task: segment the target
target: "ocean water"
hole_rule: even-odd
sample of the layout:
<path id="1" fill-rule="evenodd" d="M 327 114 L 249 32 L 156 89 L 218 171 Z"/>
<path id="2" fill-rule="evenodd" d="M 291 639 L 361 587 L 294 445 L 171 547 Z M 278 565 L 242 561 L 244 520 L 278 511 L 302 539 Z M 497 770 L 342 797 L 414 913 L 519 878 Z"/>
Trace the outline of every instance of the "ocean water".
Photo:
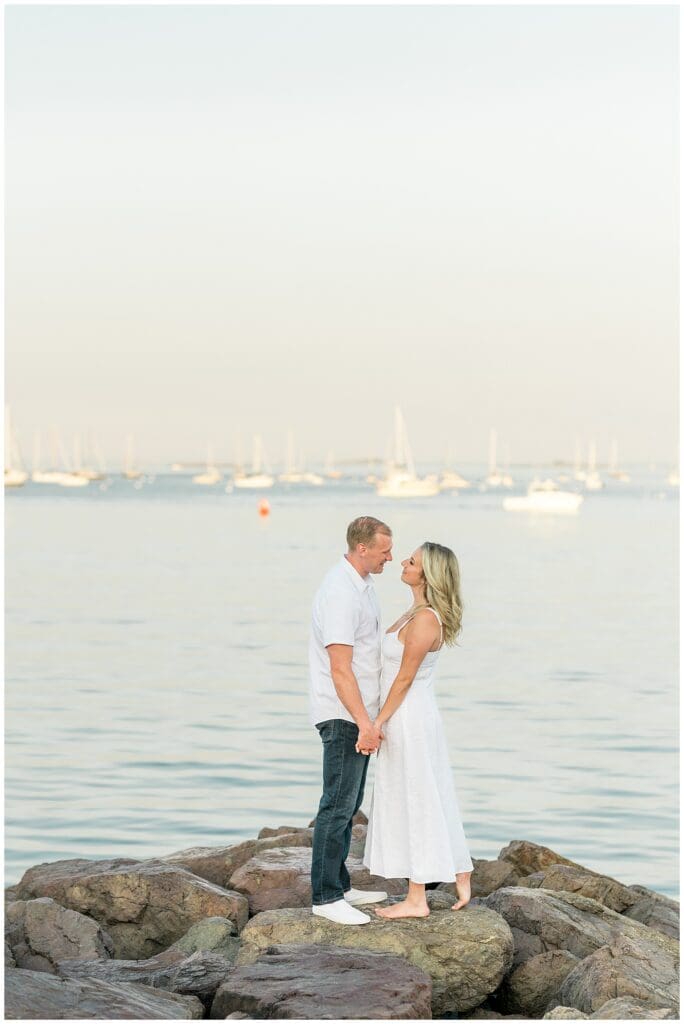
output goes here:
<path id="1" fill-rule="evenodd" d="M 311 598 L 326 569 L 343 554 L 346 524 L 358 514 L 375 514 L 393 526 L 395 559 L 375 580 L 386 626 L 410 604 L 410 591 L 399 581 L 399 561 L 426 538 L 450 545 L 460 560 L 465 615 L 460 645 L 441 654 L 436 691 L 444 720 L 464 826 L 473 858 L 494 858 L 511 839 L 528 839 L 629 884 L 640 883 L 678 898 L 678 493 L 657 474 L 634 470 L 631 484 L 609 481 L 606 490 L 587 494 L 578 516 L 548 517 L 502 511 L 500 492 L 476 490 L 405 501 L 380 500 L 362 478 L 336 481 L 319 488 L 278 487 L 262 493 L 198 487 L 179 474 L 158 475 L 139 487 L 119 477 L 78 490 L 30 483 L 6 494 L 5 885 L 13 884 L 33 864 L 65 858 L 152 857 L 193 846 L 230 844 L 255 835 L 263 825 L 307 824 L 315 814 L 320 794 L 321 744 L 308 721 L 306 652 Z M 257 515 L 257 502 L 266 495 L 272 507 L 267 519 Z M 374 768 L 371 760 L 363 808 L 369 808 Z M 514 471 L 520 493 L 532 471 Z"/>

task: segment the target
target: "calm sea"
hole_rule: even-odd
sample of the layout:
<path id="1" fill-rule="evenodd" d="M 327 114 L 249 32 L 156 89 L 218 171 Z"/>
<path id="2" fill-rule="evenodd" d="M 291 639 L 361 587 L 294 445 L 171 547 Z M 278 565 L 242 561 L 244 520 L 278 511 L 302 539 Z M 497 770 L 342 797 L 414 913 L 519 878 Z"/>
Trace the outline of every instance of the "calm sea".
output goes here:
<path id="1" fill-rule="evenodd" d="M 120 477 L 76 491 L 34 483 L 6 494 L 6 821 L 5 884 L 13 884 L 33 864 L 65 858 L 151 857 L 193 846 L 230 844 L 255 835 L 263 825 L 308 824 L 320 797 L 321 746 L 308 722 L 306 649 L 310 600 L 326 569 L 343 554 L 346 523 L 359 514 L 377 514 L 394 528 L 396 561 L 375 579 L 386 626 L 410 603 L 398 562 L 426 538 L 452 546 L 460 560 L 465 614 L 461 646 L 442 653 L 437 686 L 471 856 L 491 859 L 514 838 L 534 841 L 628 884 L 641 883 L 678 898 L 678 493 L 657 473 L 632 468 L 632 481 L 587 494 L 577 517 L 546 517 L 502 511 L 500 491 L 469 491 L 404 502 L 378 499 L 361 477 L 315 488 L 277 487 L 267 493 L 272 514 L 258 517 L 259 493 L 199 487 L 181 475 L 158 475 L 138 488 Z M 371 762 L 363 807 L 368 811 L 374 766 Z M 514 471 L 520 493 L 532 471 Z"/>

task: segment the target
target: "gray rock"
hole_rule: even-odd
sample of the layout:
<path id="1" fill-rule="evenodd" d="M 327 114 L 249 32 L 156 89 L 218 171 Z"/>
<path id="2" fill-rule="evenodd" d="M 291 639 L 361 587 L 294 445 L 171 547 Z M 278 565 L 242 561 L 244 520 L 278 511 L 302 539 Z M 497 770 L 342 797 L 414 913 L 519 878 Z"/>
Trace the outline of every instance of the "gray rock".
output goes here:
<path id="1" fill-rule="evenodd" d="M 389 920 L 370 914 L 370 922 L 358 927 L 341 926 L 311 913 L 310 909 L 283 909 L 264 912 L 251 919 L 241 934 L 241 948 L 236 962 L 238 966 L 253 962 L 270 946 L 279 944 L 296 945 L 327 944 L 399 955 L 431 975 L 433 986 L 433 1014 L 465 1011 L 480 1005 L 499 985 L 512 964 L 513 940 L 507 924 L 499 915 L 487 909 L 466 907 L 459 911 L 435 910 L 427 918 Z"/>
<path id="2" fill-rule="evenodd" d="M 230 878 L 246 861 L 266 850 L 284 847 L 310 847 L 312 843 L 313 829 L 302 829 L 292 833 L 283 833 L 260 839 L 251 839 L 232 846 L 220 847 L 193 847 L 155 859 L 158 861 L 182 867 L 196 875 L 225 888 L 230 888 Z"/>
<path id="3" fill-rule="evenodd" d="M 16 963 L 9 942 L 5 938 L 5 968 L 12 968 L 16 967 Z"/>
<path id="4" fill-rule="evenodd" d="M 623 913 L 627 916 L 676 939 L 680 937 L 680 922 L 679 903 L 675 900 L 640 885 L 633 885 L 628 888 L 635 894 L 638 901 Z"/>
<path id="5" fill-rule="evenodd" d="M 312 902 L 310 882 L 312 850 L 307 848 L 281 848 L 266 851 L 250 859 L 231 876 L 231 887 L 247 896 L 251 916 L 266 910 L 294 907 L 310 907 Z M 362 863 L 349 857 L 346 862 L 353 887 L 366 890 L 383 890 L 393 894 L 404 894 L 407 890 L 407 882 L 403 879 L 388 880 L 372 875 Z"/>
<path id="6" fill-rule="evenodd" d="M 620 997 L 606 1001 L 598 1011 L 592 1014 L 590 1019 L 614 1019 L 618 1020 L 639 1019 L 678 1019 L 677 1013 L 673 1010 L 666 1007 L 654 1008 L 641 1001 L 628 997 Z"/>
<path id="7" fill-rule="evenodd" d="M 194 924 L 185 935 L 170 946 L 167 952 L 177 952 L 187 955 L 196 951 L 214 952 L 233 962 L 239 949 L 240 941 L 236 936 L 235 924 L 227 918 L 217 917 L 208 917 Z"/>
<path id="8" fill-rule="evenodd" d="M 197 951 L 187 955 L 177 950 L 166 950 L 154 957 L 143 960 L 111 960 L 105 961 L 65 960 L 58 963 L 57 968 L 59 975 L 64 978 L 106 981 L 114 984 L 131 983 L 150 986 L 156 990 L 163 990 L 185 995 L 193 995 L 200 999 L 207 1011 L 219 986 L 226 980 L 233 968 L 231 961 L 218 953 Z"/>
<path id="9" fill-rule="evenodd" d="M 518 886 L 502 888 L 489 895 L 482 903 L 504 917 L 511 928 L 515 942 L 514 966 L 518 967 L 533 956 L 555 949 L 565 949 L 581 960 L 621 934 L 633 937 L 635 941 L 655 942 L 671 953 L 675 941 L 656 931 L 613 911 L 592 899 L 564 891 L 556 891 Z M 564 1000 L 569 1005 L 575 1005 L 572 1001 Z"/>
<path id="10" fill-rule="evenodd" d="M 267 827 L 262 828 L 259 832 L 257 838 L 260 839 L 292 834 L 299 832 L 309 832 L 311 831 L 310 827 L 298 826 L 291 826 L 283 825 L 275 828 Z"/>
<path id="11" fill-rule="evenodd" d="M 98 1019 L 103 1020 L 140 1019 L 202 1019 L 204 1008 L 202 1003 L 193 996 L 182 996 L 133 984 L 113 984 L 103 981 L 77 980 L 66 979 L 47 973 L 21 969 L 8 971 L 5 978 L 5 1019 L 20 1020 L 34 1019 L 45 1020 Z"/>
<path id="12" fill-rule="evenodd" d="M 565 950 L 552 950 L 533 957 L 512 971 L 504 980 L 492 1000 L 495 1004 L 496 1008 L 509 1015 L 516 1014 L 520 1017 L 537 1018 L 541 1017 L 551 1001 L 557 997 L 565 977 L 580 962 L 576 956 Z"/>
<path id="13" fill-rule="evenodd" d="M 223 1019 L 230 1011 L 248 1012 L 258 1018 L 283 1019 L 431 1019 L 431 980 L 429 975 L 400 957 L 367 950 L 357 950 L 324 944 L 312 945 L 279 945 L 270 947 L 253 963 L 236 968 L 218 990 L 210 1013 L 211 1019 Z"/>
<path id="14" fill-rule="evenodd" d="M 32 900 L 18 900 L 7 905 L 5 917 L 5 933 L 16 965 L 21 968 L 56 973 L 55 965 L 60 959 L 83 958 L 90 960 L 107 959 L 113 954 L 114 947 L 112 937 L 91 918 L 61 905 L 48 896 Z"/>
<path id="15" fill-rule="evenodd" d="M 621 934 L 584 959 L 566 977 L 560 988 L 558 1003 L 573 1005 L 590 1014 L 600 1010 L 607 1001 L 622 996 L 630 997 L 657 1009 L 664 1007 L 679 1010 L 679 943 L 641 925 L 644 934 L 635 936 Z"/>
<path id="16" fill-rule="evenodd" d="M 140 959 L 155 955 L 183 936 L 194 923 L 211 916 L 230 918 L 238 930 L 247 922 L 248 902 L 244 896 L 215 885 L 175 865 L 149 860 L 116 865 L 111 862 L 67 861 L 29 869 L 18 885 L 23 898 L 49 896 L 65 907 L 90 916 L 109 932 L 114 944 L 114 956 L 123 959 Z"/>
<path id="17" fill-rule="evenodd" d="M 641 898 L 628 887 L 608 876 L 599 874 L 564 864 L 554 864 L 543 870 L 523 878 L 519 884 L 525 886 L 571 892 L 593 899 L 618 913 L 623 913 L 638 903 Z"/>
<path id="18" fill-rule="evenodd" d="M 588 1019 L 588 1015 L 573 1007 L 563 1006 L 558 1006 L 543 1015 L 543 1019 L 558 1019 L 569 1020 Z"/>

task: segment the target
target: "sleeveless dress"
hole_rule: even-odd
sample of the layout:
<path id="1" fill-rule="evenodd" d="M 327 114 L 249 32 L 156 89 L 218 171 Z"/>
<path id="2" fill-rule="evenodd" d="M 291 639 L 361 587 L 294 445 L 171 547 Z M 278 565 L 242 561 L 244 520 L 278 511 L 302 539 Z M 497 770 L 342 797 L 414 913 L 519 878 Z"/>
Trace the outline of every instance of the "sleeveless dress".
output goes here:
<path id="1" fill-rule="evenodd" d="M 375 774 L 363 864 L 374 874 L 386 878 L 407 878 L 417 883 L 453 882 L 457 873 L 474 870 L 461 821 L 459 806 L 453 780 L 445 734 L 433 687 L 436 665 L 441 649 L 426 654 L 402 703 L 383 726 L 384 738 L 376 758 Z M 385 634 L 382 647 L 381 707 L 399 670 L 404 649 L 398 635 L 404 624 L 397 631 Z"/>

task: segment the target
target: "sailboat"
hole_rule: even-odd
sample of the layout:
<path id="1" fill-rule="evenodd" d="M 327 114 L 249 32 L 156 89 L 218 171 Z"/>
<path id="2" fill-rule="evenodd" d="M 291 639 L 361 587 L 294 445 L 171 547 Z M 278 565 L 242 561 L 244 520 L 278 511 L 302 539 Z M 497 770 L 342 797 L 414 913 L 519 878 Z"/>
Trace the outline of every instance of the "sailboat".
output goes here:
<path id="1" fill-rule="evenodd" d="M 440 488 L 437 476 L 433 475 L 422 478 L 417 477 L 409 444 L 404 420 L 400 408 L 395 406 L 394 455 L 387 463 L 385 477 L 377 483 L 376 492 L 379 497 L 422 497 L 433 496 L 439 493 Z"/>
<path id="2" fill-rule="evenodd" d="M 92 433 L 88 431 L 85 457 L 88 464 L 85 466 L 80 466 L 80 439 L 75 437 L 75 461 L 76 465 L 75 472 L 91 481 L 100 480 L 104 480 L 106 476 L 102 455 L 96 440 L 93 438 Z M 98 464 L 98 469 L 95 469 L 92 464 L 93 457 Z"/>
<path id="3" fill-rule="evenodd" d="M 626 472 L 622 471 L 618 468 L 617 448 L 617 442 L 614 438 L 611 443 L 611 451 L 610 464 L 608 474 L 610 477 L 624 482 L 630 482 L 630 477 Z"/>
<path id="4" fill-rule="evenodd" d="M 269 474 L 262 471 L 262 464 L 264 460 L 263 445 L 260 435 L 255 435 L 253 439 L 253 457 L 251 473 L 246 473 L 241 469 L 235 474 L 233 482 L 234 486 L 238 488 L 248 488 L 261 489 L 273 487 L 274 478 Z"/>
<path id="5" fill-rule="evenodd" d="M 69 462 L 61 438 L 58 433 L 57 428 L 53 426 L 50 430 L 50 443 L 52 466 L 54 467 L 59 463 L 66 468 L 62 469 L 53 468 L 46 470 L 41 469 L 41 454 L 40 433 L 36 430 L 34 434 L 32 481 L 38 483 L 47 483 L 70 487 L 82 487 L 88 485 L 89 479 L 69 468 Z M 77 460 L 81 457 L 77 454 Z"/>
<path id="6" fill-rule="evenodd" d="M 193 482 L 200 485 L 212 486 L 220 482 L 222 478 L 221 474 L 214 464 L 213 453 L 210 443 L 207 444 L 207 459 L 206 468 L 204 472 L 197 474 L 192 477 Z"/>
<path id="7" fill-rule="evenodd" d="M 126 440 L 126 451 L 123 471 L 122 474 L 124 478 L 132 480 L 139 480 L 142 476 L 142 472 L 134 467 L 133 449 L 134 445 L 134 438 L 132 434 L 128 434 Z"/>
<path id="8" fill-rule="evenodd" d="M 342 472 L 335 467 L 335 460 L 333 451 L 329 450 L 326 455 L 324 467 L 324 475 L 329 479 L 340 479 L 342 476 Z"/>
<path id="9" fill-rule="evenodd" d="M 587 490 L 601 490 L 605 485 L 596 469 L 596 443 L 592 440 L 589 444 L 589 450 L 587 468 L 587 472 L 585 478 L 585 486 Z"/>
<path id="10" fill-rule="evenodd" d="M 10 407 L 6 404 L 5 411 L 5 455 L 4 482 L 6 487 L 12 487 L 23 486 L 28 478 L 28 473 L 23 468 L 17 440 L 12 429 Z"/>
<path id="11" fill-rule="evenodd" d="M 582 467 L 581 450 L 580 438 L 576 435 L 575 440 L 574 471 L 574 478 L 583 482 L 586 478 L 586 473 Z"/>
<path id="12" fill-rule="evenodd" d="M 566 514 L 576 513 L 584 499 L 582 494 L 560 489 L 554 480 L 550 478 L 543 480 L 535 477 L 528 487 L 526 496 L 511 496 L 504 498 L 502 503 L 504 510 L 513 511 L 525 511 Z"/>
<path id="13" fill-rule="evenodd" d="M 466 489 L 472 487 L 471 483 L 452 468 L 452 457 L 451 448 L 448 449 L 444 467 L 439 482 L 440 490 L 451 490 Z"/>
<path id="14" fill-rule="evenodd" d="M 305 460 L 302 452 L 300 450 L 299 466 L 296 465 L 294 455 L 294 436 L 292 430 L 288 430 L 287 437 L 285 473 L 280 474 L 278 478 L 280 482 L 291 483 L 303 483 L 318 486 L 322 485 L 324 481 L 320 475 L 310 472 L 305 469 Z"/>
<path id="15" fill-rule="evenodd" d="M 489 449 L 489 465 L 488 474 L 485 480 L 486 484 L 491 487 L 497 487 L 502 486 L 509 487 L 513 486 L 513 481 L 511 476 L 507 473 L 503 473 L 497 468 L 496 459 L 497 433 L 494 428 L 490 428 Z"/>

